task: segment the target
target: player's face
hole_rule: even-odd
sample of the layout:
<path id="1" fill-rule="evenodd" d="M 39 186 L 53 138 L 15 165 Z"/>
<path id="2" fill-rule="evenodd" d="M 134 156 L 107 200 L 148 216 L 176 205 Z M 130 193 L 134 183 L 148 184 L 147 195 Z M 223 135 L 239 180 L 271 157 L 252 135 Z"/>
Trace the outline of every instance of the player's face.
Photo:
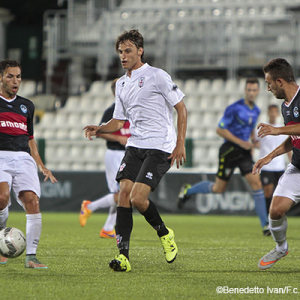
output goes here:
<path id="1" fill-rule="evenodd" d="M 259 93 L 259 85 L 256 83 L 247 83 L 246 87 L 245 88 L 245 97 L 246 101 L 247 101 L 252 104 L 254 103 Z"/>
<path id="2" fill-rule="evenodd" d="M 281 81 L 277 80 L 273 80 L 270 74 L 268 73 L 266 73 L 265 76 L 265 80 L 267 84 L 267 90 L 273 93 L 274 96 L 278 99 L 285 99 L 286 97 L 284 89 L 282 88 Z"/>
<path id="3" fill-rule="evenodd" d="M 118 51 L 121 63 L 123 68 L 129 71 L 136 69 L 140 67 L 142 63 L 141 60 L 141 56 L 143 52 L 143 48 L 137 48 L 135 44 L 128 40 L 123 43 L 119 43 Z"/>
<path id="4" fill-rule="evenodd" d="M 8 67 L 4 72 L 2 76 L 0 76 L 0 81 L 1 85 L 0 92 L 5 98 L 10 99 L 14 98 L 18 91 L 21 83 L 21 71 L 19 67 Z"/>

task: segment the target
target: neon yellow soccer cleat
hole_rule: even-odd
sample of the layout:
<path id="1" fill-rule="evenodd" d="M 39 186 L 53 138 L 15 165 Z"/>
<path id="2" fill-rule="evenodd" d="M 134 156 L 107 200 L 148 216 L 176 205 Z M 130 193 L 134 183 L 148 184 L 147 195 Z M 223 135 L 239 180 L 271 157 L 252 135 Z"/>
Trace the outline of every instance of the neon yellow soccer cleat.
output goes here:
<path id="1" fill-rule="evenodd" d="M 161 242 L 164 250 L 166 261 L 169 263 L 171 263 L 176 259 L 178 251 L 178 248 L 176 244 L 174 239 L 175 237 L 174 232 L 172 229 L 168 228 L 169 232 L 167 235 L 160 237 Z"/>
<path id="2" fill-rule="evenodd" d="M 120 272 L 129 272 L 131 271 L 131 267 L 129 261 L 125 255 L 121 254 L 119 255 L 118 255 L 109 263 L 109 267 L 115 271 Z"/>

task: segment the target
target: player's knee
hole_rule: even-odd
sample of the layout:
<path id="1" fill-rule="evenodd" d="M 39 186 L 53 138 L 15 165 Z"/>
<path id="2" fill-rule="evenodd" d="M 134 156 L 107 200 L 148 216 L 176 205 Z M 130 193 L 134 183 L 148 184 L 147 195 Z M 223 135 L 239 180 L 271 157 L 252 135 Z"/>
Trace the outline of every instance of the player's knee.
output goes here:
<path id="1" fill-rule="evenodd" d="M 119 193 L 118 201 L 118 205 L 120 206 L 124 206 L 125 207 L 129 205 L 130 203 L 130 194 L 131 190 L 127 188 L 122 188 Z"/>
<path id="2" fill-rule="evenodd" d="M 261 182 L 258 180 L 254 181 L 253 181 L 251 185 L 253 191 L 261 190 L 262 188 Z"/>
<path id="3" fill-rule="evenodd" d="M 286 213 L 284 209 L 282 207 L 274 205 L 273 204 L 270 208 L 269 215 L 270 213 L 270 218 L 274 220 L 276 220 L 282 218 L 285 214 Z"/>
<path id="4" fill-rule="evenodd" d="M 130 195 L 130 200 L 133 207 L 137 207 L 138 208 L 140 206 L 141 200 L 139 193 L 135 191 L 132 191 Z"/>
<path id="5" fill-rule="evenodd" d="M 40 212 L 39 205 L 39 199 L 37 195 L 34 193 L 32 192 L 24 194 L 20 193 L 19 197 L 22 201 L 24 205 L 26 213 L 30 213 L 31 214 Z"/>
<path id="6" fill-rule="evenodd" d="M 212 192 L 215 193 L 224 193 L 226 189 L 226 187 L 225 187 L 214 185 L 212 188 Z"/>
<path id="7" fill-rule="evenodd" d="M 2 210 L 8 205 L 9 199 L 9 192 L 3 191 L 1 192 L 0 193 L 0 210 Z"/>

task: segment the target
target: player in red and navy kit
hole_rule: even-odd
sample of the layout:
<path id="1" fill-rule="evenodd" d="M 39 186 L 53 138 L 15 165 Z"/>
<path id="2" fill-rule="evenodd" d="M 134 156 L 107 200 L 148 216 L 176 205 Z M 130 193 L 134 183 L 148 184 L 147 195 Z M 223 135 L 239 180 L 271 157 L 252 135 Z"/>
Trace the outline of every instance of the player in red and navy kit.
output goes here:
<path id="1" fill-rule="evenodd" d="M 84 227 L 92 212 L 102 208 L 109 207 L 109 214 L 105 223 L 100 233 L 100 237 L 105 238 L 115 238 L 116 209 L 116 205 L 120 189 L 119 184 L 115 179 L 120 165 L 125 153 L 125 146 L 130 135 L 129 130 L 130 123 L 126 121 L 121 129 L 115 132 L 108 134 L 100 134 L 97 136 L 106 140 L 107 150 L 105 156 L 105 171 L 108 188 L 110 193 L 94 201 L 84 200 L 82 203 L 79 218 L 80 225 Z M 112 119 L 115 106 L 114 102 L 110 107 L 106 109 L 101 120 L 100 124 L 105 123 Z M 115 86 L 117 79 L 112 82 L 112 91 L 115 95 Z"/>
<path id="2" fill-rule="evenodd" d="M 285 125 L 284 127 L 275 127 L 268 124 L 259 124 L 258 136 L 262 138 L 269 135 L 287 135 L 288 137 L 284 142 L 263 158 L 257 161 L 253 168 L 253 174 L 260 172 L 261 168 L 269 163 L 276 157 L 292 150 L 293 152 L 292 160 L 279 180 L 278 184 L 274 192 L 270 208 L 269 221 L 271 234 L 277 246 L 259 260 L 258 267 L 263 270 L 270 268 L 280 259 L 288 254 L 288 246 L 286 237 L 287 225 L 287 221 L 286 214 L 292 206 L 300 202 L 300 106 L 300 88 L 295 81 L 292 68 L 286 60 L 281 58 L 270 60 L 264 67 L 265 79 L 268 87 L 268 91 L 272 92 L 276 98 L 284 100 L 281 107 Z"/>
<path id="3" fill-rule="evenodd" d="M 48 267 L 43 264 L 36 258 L 36 254 L 41 232 L 42 219 L 39 207 L 40 185 L 37 172 L 38 168 L 45 176 L 45 180 L 50 179 L 52 183 L 57 181 L 50 171 L 44 165 L 39 155 L 36 143 L 33 136 L 33 127 L 34 105 L 31 101 L 17 95 L 21 81 L 21 66 L 15 61 L 5 60 L 0 62 L 0 229 L 5 228 L 9 213 L 8 208 L 10 204 L 10 190 L 13 189 L 18 202 L 23 207 L 26 212 L 26 253 L 25 268 L 44 269 Z M 8 261 L 1 256 L 0 263 L 4 264 Z"/>

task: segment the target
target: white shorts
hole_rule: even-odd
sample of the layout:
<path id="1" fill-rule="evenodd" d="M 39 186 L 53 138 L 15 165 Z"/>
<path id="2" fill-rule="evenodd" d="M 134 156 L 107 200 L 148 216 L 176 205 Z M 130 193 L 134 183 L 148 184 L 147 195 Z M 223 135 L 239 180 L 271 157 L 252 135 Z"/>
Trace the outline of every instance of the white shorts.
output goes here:
<path id="1" fill-rule="evenodd" d="M 116 176 L 122 160 L 124 156 L 125 152 L 126 151 L 120 150 L 115 150 L 107 149 L 105 155 L 105 170 L 107 183 L 110 193 L 115 193 L 119 192 L 120 189 L 119 184 L 116 180 Z"/>
<path id="2" fill-rule="evenodd" d="M 296 203 L 300 202 L 300 170 L 290 163 L 287 167 L 287 168 L 283 174 L 280 178 L 277 186 L 273 194 L 273 197 L 276 196 L 286 197 L 292 200 Z"/>
<path id="3" fill-rule="evenodd" d="M 23 207 L 22 201 L 18 198 L 20 191 L 33 191 L 39 198 L 41 193 L 40 188 L 40 184 L 37 171 L 37 166 L 33 158 L 26 152 L 4 151 L 0 151 L 0 182 L 7 182 L 9 185 L 9 189 L 13 189 L 14 193 L 19 204 Z"/>

